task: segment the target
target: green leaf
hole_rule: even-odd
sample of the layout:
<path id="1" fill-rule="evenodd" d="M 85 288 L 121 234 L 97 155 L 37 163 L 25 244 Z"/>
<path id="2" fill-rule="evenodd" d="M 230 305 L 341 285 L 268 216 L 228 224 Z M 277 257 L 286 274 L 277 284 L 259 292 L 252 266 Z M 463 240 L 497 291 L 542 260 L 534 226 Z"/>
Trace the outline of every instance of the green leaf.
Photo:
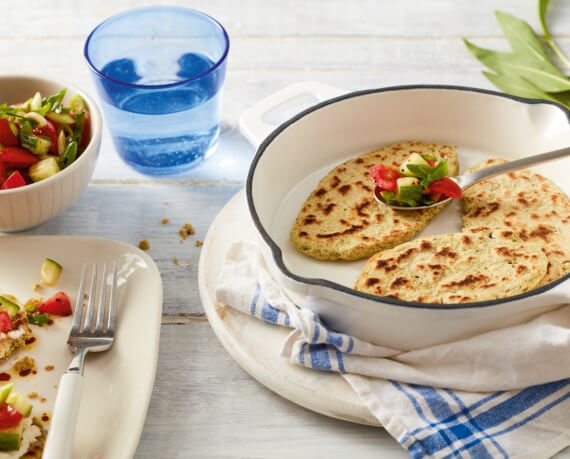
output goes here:
<path id="1" fill-rule="evenodd" d="M 535 60 L 524 55 L 520 55 L 513 53 L 499 52 L 478 47 L 464 39 L 465 44 L 478 60 L 490 69 L 499 74 L 508 75 L 515 75 L 526 79 L 542 90 L 548 92 L 561 92 L 570 90 L 570 82 L 554 65 L 551 61 Z"/>
<path id="2" fill-rule="evenodd" d="M 528 23 L 520 19 L 501 11 L 497 10 L 495 13 L 498 21 L 506 37 L 509 42 L 514 53 L 527 56 L 534 60 L 545 62 L 549 62 L 554 65 L 551 60 L 538 37 Z"/>
<path id="3" fill-rule="evenodd" d="M 546 24 L 546 14 L 550 0 L 539 0 L 538 9 L 539 7 L 539 17 L 543 32 L 547 41 L 549 45 L 560 61 L 568 69 L 570 69 L 570 62 L 556 44 L 552 38 Z"/>
<path id="4" fill-rule="evenodd" d="M 567 93 L 549 94 L 543 91 L 524 79 L 516 76 L 510 76 L 498 75 L 487 72 L 482 72 L 492 84 L 505 93 L 521 97 L 536 99 L 548 100 L 554 102 L 559 103 L 569 109 L 570 109 L 570 95 Z"/>
<path id="5" fill-rule="evenodd" d="M 546 25 L 546 13 L 548 6 L 550 0 L 539 0 L 539 17 L 540 21 L 545 37 L 550 41 L 551 37 Z"/>
<path id="6" fill-rule="evenodd" d="M 400 187 L 399 194 L 399 200 L 408 204 L 412 206 L 417 206 L 420 201 L 421 203 L 423 192 L 423 187 L 416 185 L 409 185 Z"/>

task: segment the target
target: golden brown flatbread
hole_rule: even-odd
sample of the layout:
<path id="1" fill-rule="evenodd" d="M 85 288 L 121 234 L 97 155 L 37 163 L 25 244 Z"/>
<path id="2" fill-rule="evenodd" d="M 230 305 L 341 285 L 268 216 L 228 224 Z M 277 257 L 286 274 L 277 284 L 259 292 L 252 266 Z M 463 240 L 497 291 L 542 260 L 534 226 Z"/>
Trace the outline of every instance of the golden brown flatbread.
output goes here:
<path id="1" fill-rule="evenodd" d="M 406 142 L 381 148 L 351 159 L 337 166 L 321 180 L 302 206 L 290 234 L 291 243 L 302 253 L 318 259 L 329 260 L 354 260 L 368 257 L 383 249 L 390 248 L 412 238 L 424 228 L 430 220 L 442 210 L 443 206 L 416 211 L 398 211 L 382 206 L 375 201 L 373 194 L 374 186 L 369 174 L 370 167 L 375 164 L 385 164 L 397 167 L 412 153 L 426 154 L 439 158 L 447 158 L 449 165 L 449 175 L 457 175 L 459 167 L 457 157 L 456 147 L 422 142 Z"/>
<path id="2" fill-rule="evenodd" d="M 423 237 L 381 252 L 370 258 L 355 285 L 356 290 L 376 295 L 423 303 L 434 303 L 451 304 L 490 300 L 519 294 L 536 287 L 547 272 L 547 259 L 539 246 L 520 241 L 512 231 L 510 235 L 487 231 L 478 231 L 473 233 L 453 233 Z"/>
<path id="3" fill-rule="evenodd" d="M 570 201 L 556 185 L 544 177 L 527 169 L 490 178 L 478 183 L 465 191 L 462 201 L 463 220 L 463 230 L 485 230 L 499 228 L 518 234 L 522 242 L 539 244 L 547 257 L 548 262 L 547 271 L 539 286 L 553 281 L 570 272 Z M 507 162 L 501 159 L 491 159 L 481 162 L 467 172 Z"/>

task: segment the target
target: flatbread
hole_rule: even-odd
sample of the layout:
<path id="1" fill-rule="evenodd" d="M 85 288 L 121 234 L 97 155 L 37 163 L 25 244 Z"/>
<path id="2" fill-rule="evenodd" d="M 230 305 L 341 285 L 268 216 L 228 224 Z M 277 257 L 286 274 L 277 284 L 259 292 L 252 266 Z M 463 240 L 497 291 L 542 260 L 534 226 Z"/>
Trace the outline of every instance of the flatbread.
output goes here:
<path id="1" fill-rule="evenodd" d="M 370 258 L 357 281 L 354 288 L 359 291 L 381 296 L 423 303 L 434 303 L 451 304 L 490 300 L 519 294 L 536 287 L 546 273 L 548 260 L 539 246 L 522 242 L 511 231 L 511 236 L 504 235 L 500 236 L 493 231 L 479 231 L 474 233 L 453 233 L 419 238 L 396 247 L 379 253 Z"/>
<path id="2" fill-rule="evenodd" d="M 462 218 L 464 230 L 485 230 L 499 228 L 518 234 L 522 242 L 539 244 L 548 259 L 547 273 L 538 285 L 544 285 L 557 279 L 570 272 L 570 201 L 558 187 L 545 177 L 526 169 L 498 176 L 482 181 L 465 191 L 462 201 Z M 491 159 L 481 162 L 467 172 L 507 162 L 501 159 Z"/>
<path id="3" fill-rule="evenodd" d="M 449 175 L 457 175 L 458 171 L 457 148 L 452 146 L 432 144 L 418 141 L 387 146 L 353 158 L 337 166 L 324 177 L 302 206 L 290 234 L 291 243 L 302 253 L 318 259 L 329 260 L 354 260 L 368 257 L 383 249 L 390 248 L 410 239 L 423 230 L 429 221 L 442 210 L 443 206 L 416 211 L 403 211 L 393 210 L 377 203 L 373 195 L 374 186 L 369 174 L 370 167 L 375 164 L 385 164 L 397 167 L 412 153 L 428 154 L 438 158 L 447 158 L 449 165 Z"/>
<path id="4" fill-rule="evenodd" d="M 42 457 L 46 442 L 47 438 L 47 432 L 38 418 L 34 416 L 32 423 L 40 429 L 40 434 L 30 446 L 28 450 L 24 456 L 27 459 L 39 459 Z"/>

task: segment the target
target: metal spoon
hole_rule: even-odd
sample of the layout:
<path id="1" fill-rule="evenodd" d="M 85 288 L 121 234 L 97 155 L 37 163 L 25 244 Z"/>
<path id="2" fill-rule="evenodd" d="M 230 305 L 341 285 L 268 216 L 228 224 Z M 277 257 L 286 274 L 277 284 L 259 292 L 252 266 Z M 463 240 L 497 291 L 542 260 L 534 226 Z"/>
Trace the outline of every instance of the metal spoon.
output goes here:
<path id="1" fill-rule="evenodd" d="M 564 158 L 570 156 L 570 147 L 565 148 L 531 156 L 501 164 L 459 176 L 449 178 L 456 182 L 460 187 L 464 191 L 480 181 L 494 176 L 503 174 L 536 165 Z M 441 205 L 451 200 L 453 198 L 448 198 L 430 205 L 419 206 L 415 207 L 404 207 L 392 205 L 385 202 L 380 195 L 381 189 L 377 186 L 374 190 L 374 197 L 378 202 L 387 207 L 398 210 L 416 210 L 425 209 Z"/>

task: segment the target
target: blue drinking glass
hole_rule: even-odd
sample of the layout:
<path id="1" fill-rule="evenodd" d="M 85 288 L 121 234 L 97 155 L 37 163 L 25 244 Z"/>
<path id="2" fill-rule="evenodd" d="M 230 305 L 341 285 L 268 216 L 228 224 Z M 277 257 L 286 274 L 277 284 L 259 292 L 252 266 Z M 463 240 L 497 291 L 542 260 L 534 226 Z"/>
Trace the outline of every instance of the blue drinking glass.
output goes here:
<path id="1" fill-rule="evenodd" d="M 110 17 L 95 28 L 87 38 L 84 51 L 116 150 L 125 162 L 139 172 L 150 175 L 168 175 L 181 173 L 197 165 L 214 151 L 219 135 L 222 90 L 229 47 L 229 38 L 223 26 L 211 17 L 196 10 L 171 6 L 134 9 Z"/>

